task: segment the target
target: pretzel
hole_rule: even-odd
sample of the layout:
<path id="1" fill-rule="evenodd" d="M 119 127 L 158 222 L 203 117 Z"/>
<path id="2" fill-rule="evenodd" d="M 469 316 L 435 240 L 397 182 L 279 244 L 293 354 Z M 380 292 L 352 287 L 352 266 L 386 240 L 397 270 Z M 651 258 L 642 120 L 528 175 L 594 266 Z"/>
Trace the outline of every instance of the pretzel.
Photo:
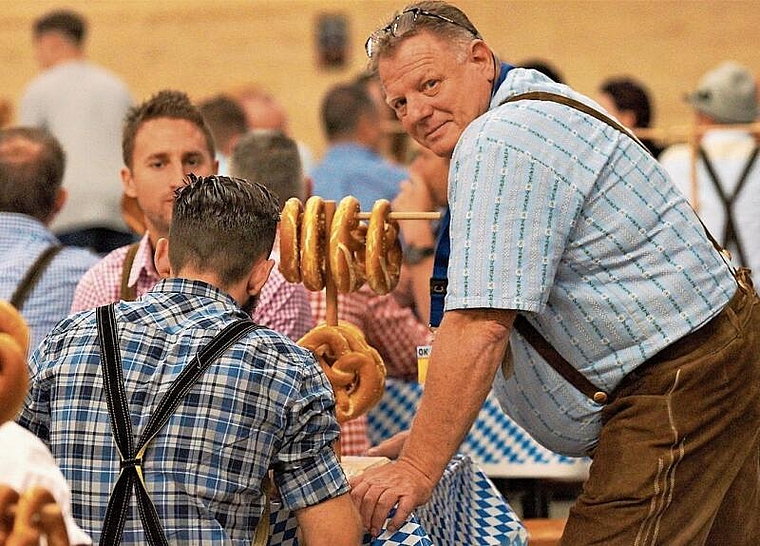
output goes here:
<path id="1" fill-rule="evenodd" d="M 28 352 L 30 335 L 29 327 L 19 311 L 10 303 L 4 300 L 0 300 L 0 331 L 11 335 L 24 353 Z"/>
<path id="2" fill-rule="evenodd" d="M 19 495 L 17 491 L 8 485 L 0 484 L 0 545 L 5 545 L 8 538 L 11 534 L 14 521 L 15 508 L 19 499 Z"/>
<path id="3" fill-rule="evenodd" d="M 69 546 L 68 535 L 61 510 L 52 494 L 46 488 L 35 486 L 26 490 L 23 495 L 19 498 L 11 534 L 5 542 L 6 546 L 38 546 L 42 537 L 46 538 L 48 546 Z"/>
<path id="4" fill-rule="evenodd" d="M 379 354 L 376 350 L 367 344 L 363 334 L 357 327 L 341 321 L 336 327 L 322 324 L 310 331 L 298 341 L 299 345 L 312 351 L 333 387 L 336 401 L 336 417 L 340 423 L 360 416 L 376 404 L 382 398 L 385 376 L 385 367 Z"/>
<path id="5" fill-rule="evenodd" d="M 292 283 L 296 283 L 301 282 L 300 260 L 300 252 L 299 252 L 301 233 L 301 226 L 304 212 L 304 208 L 300 200 L 296 197 L 292 197 L 286 201 L 281 214 L 280 229 L 280 256 L 279 269 L 285 279 Z"/>
<path id="6" fill-rule="evenodd" d="M 321 291 L 325 286 L 325 214 L 324 201 L 319 196 L 312 196 L 307 200 L 303 217 L 301 230 L 300 247 L 301 276 L 304 287 L 311 291 Z"/>
<path id="7" fill-rule="evenodd" d="M 397 221 L 389 219 L 390 203 L 387 199 L 380 199 L 375 202 L 372 210 L 366 237 L 366 269 L 367 281 L 374 292 L 381 295 L 386 294 L 393 290 L 398 282 L 402 259 L 402 252 L 398 238 L 399 229 Z"/>
<path id="8" fill-rule="evenodd" d="M 333 217 L 329 245 L 329 257 L 332 277 L 339 292 L 344 293 L 352 292 L 363 286 L 365 279 L 365 254 L 364 245 L 366 230 L 366 225 L 360 222 L 358 216 L 360 209 L 359 201 L 354 196 L 346 196 L 340 202 Z"/>
<path id="9" fill-rule="evenodd" d="M 28 371 L 26 359 L 26 353 L 29 343 L 29 329 L 25 321 L 16 308 L 6 301 L 0 300 L 0 424 L 13 419 L 22 405 L 28 389 Z"/>

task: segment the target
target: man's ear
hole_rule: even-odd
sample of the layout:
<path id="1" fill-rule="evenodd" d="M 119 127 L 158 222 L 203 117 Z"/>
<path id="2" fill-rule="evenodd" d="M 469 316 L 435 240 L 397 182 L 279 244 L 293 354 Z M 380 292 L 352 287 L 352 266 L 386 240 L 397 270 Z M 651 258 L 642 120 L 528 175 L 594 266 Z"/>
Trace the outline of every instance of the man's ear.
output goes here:
<path id="1" fill-rule="evenodd" d="M 275 263 L 273 259 L 265 259 L 257 262 L 253 267 L 249 276 L 247 288 L 248 294 L 254 296 L 259 294 L 263 286 L 268 279 L 272 269 Z"/>
<path id="2" fill-rule="evenodd" d="M 134 182 L 131 171 L 128 167 L 124 166 L 120 171 L 124 192 L 127 196 L 136 198 L 137 194 Z"/>
<path id="3" fill-rule="evenodd" d="M 475 39 L 470 44 L 470 61 L 478 65 L 479 69 L 492 80 L 494 75 L 493 58 L 492 52 L 483 40 Z"/>
<path id="4" fill-rule="evenodd" d="M 68 193 L 65 188 L 61 187 L 57 192 L 55 198 L 53 206 L 52 213 L 54 215 L 58 214 L 62 209 L 66 203 L 68 198 Z"/>
<path id="5" fill-rule="evenodd" d="M 157 272 L 162 278 L 166 278 L 170 277 L 172 273 L 169 258 L 169 242 L 167 238 L 159 238 L 155 245 L 154 260 L 154 264 Z"/>

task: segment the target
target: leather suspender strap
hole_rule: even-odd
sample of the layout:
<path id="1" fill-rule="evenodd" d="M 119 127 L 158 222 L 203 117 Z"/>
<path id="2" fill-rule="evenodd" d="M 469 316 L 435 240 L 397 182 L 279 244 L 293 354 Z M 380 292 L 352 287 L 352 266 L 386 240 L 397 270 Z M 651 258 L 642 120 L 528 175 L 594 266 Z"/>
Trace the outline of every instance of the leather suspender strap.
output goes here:
<path id="1" fill-rule="evenodd" d="M 108 504 L 100 544 L 120 545 L 133 486 L 136 488 L 139 511 L 149 544 L 153 546 L 169 546 L 154 505 L 151 501 L 145 485 L 142 463 L 148 445 L 163 427 L 187 394 L 215 360 L 245 334 L 260 327 L 249 320 L 239 320 L 227 326 L 212 339 L 193 359 L 184 369 L 161 399 L 136 445 L 134 439 L 127 397 L 124 386 L 123 372 L 118 341 L 116 321 L 113 304 L 96 308 L 96 312 L 104 389 L 111 423 L 111 429 L 121 460 L 121 470 Z"/>
<path id="2" fill-rule="evenodd" d="M 606 403 L 608 399 L 608 394 L 600 389 L 567 361 L 528 321 L 523 315 L 519 314 L 515 317 L 514 326 L 517 330 L 536 351 L 557 373 L 578 390 L 589 398 L 600 404 Z"/>
<path id="3" fill-rule="evenodd" d="M 55 244 L 45 249 L 39 256 L 28 270 L 18 285 L 10 299 L 10 303 L 17 309 L 20 310 L 29 294 L 40 279 L 42 274 L 55 256 L 62 250 L 62 246 Z"/>
<path id="4" fill-rule="evenodd" d="M 133 301 L 137 298 L 136 286 L 130 286 L 128 285 L 131 270 L 140 244 L 139 240 L 129 246 L 122 268 L 120 298 L 125 301 Z"/>

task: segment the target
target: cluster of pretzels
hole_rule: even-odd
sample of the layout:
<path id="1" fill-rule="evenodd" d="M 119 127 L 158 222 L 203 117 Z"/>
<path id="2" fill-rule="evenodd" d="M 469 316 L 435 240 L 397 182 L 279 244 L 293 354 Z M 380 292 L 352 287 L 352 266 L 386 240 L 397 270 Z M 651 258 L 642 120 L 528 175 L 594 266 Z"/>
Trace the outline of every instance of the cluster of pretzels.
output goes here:
<path id="1" fill-rule="evenodd" d="M 319 196 L 311 196 L 304 206 L 298 198 L 291 198 L 286 202 L 281 216 L 280 239 L 280 271 L 289 282 L 302 282 L 308 290 L 319 291 L 326 287 L 328 273 L 340 293 L 348 293 L 358 290 L 366 281 L 376 294 L 386 294 L 393 290 L 398 282 L 402 259 L 398 223 L 390 217 L 390 202 L 384 199 L 376 200 L 367 223 L 360 219 L 361 213 L 358 200 L 352 196 L 347 196 L 340 201 L 328 229 L 324 201 Z"/>
<path id="2" fill-rule="evenodd" d="M 51 493 L 43 487 L 30 487 L 21 495 L 12 488 L 5 485 L 0 485 L 0 546 L 38 546 L 44 537 L 48 546 L 69 546 L 69 541 L 63 515 L 60 507 Z"/>

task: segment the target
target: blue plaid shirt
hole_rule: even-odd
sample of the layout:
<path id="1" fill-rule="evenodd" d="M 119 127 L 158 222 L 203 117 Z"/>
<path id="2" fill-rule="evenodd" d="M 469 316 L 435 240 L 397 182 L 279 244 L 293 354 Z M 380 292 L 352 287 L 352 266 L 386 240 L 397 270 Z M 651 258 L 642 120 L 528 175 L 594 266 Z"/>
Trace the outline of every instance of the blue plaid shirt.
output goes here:
<path id="1" fill-rule="evenodd" d="M 271 467 L 285 508 L 300 509 L 349 491 L 348 486 L 331 446 L 340 432 L 334 416 L 334 398 L 330 385 L 312 355 L 281 334 L 262 328 L 247 335 L 213 363 L 149 446 L 143 465 L 147 487 L 170 543 L 248 545 L 265 506 L 260 484 Z M 72 489 L 73 515 L 80 526 L 98 542 L 109 497 L 119 475 L 119 457 L 112 435 L 102 381 L 95 311 L 90 309 L 62 321 L 42 343 L 31 359 L 32 385 L 19 421 L 47 443 Z M 202 282 L 169 278 L 136 301 L 116 303 L 119 342 L 134 434 L 139 438 L 163 393 L 201 348 L 228 323 L 246 316 L 229 296 Z M 134 495 L 123 536 L 123 544 L 146 544 Z"/>
<path id="2" fill-rule="evenodd" d="M 21 312 L 30 327 L 31 335 L 30 348 L 33 350 L 47 333 L 62 319 L 68 315 L 77 283 L 87 270 L 99 261 L 99 257 L 88 250 L 66 246 L 53 258 L 22 306 Z M 38 257 L 50 246 L 61 244 L 58 240 L 38 219 L 22 214 L 2 212 L 0 218 L 0 299 L 10 300 L 19 283 Z"/>

